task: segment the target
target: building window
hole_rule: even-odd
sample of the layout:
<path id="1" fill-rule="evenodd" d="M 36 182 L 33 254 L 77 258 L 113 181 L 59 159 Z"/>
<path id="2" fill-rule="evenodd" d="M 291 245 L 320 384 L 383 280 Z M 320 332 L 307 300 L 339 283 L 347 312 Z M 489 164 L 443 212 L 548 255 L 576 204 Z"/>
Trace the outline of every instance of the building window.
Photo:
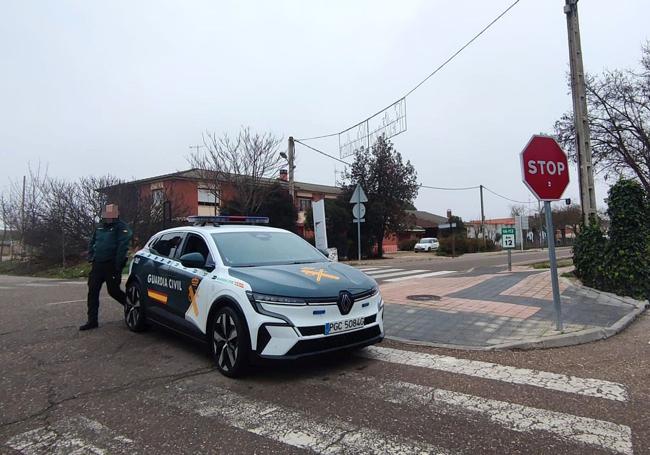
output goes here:
<path id="1" fill-rule="evenodd" d="M 312 203 L 311 199 L 303 198 L 298 198 L 298 210 L 302 212 L 305 212 L 311 208 L 311 203 Z"/>
<path id="2" fill-rule="evenodd" d="M 219 205 L 219 199 L 217 194 L 212 190 L 205 188 L 198 188 L 198 204 L 201 206 L 210 206 L 214 207 Z"/>
<path id="3" fill-rule="evenodd" d="M 165 199 L 165 197 L 164 190 L 160 189 L 157 189 L 152 191 L 152 206 L 156 207 L 161 206 Z"/>

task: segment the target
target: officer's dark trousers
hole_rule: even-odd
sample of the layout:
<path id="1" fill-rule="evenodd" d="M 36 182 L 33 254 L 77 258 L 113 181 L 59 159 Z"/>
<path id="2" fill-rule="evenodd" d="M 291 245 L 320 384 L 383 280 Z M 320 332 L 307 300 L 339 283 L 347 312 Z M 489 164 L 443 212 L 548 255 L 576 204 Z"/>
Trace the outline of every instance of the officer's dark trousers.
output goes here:
<path id="1" fill-rule="evenodd" d="M 107 262 L 93 262 L 90 274 L 88 280 L 88 298 L 87 302 L 88 308 L 88 322 L 95 323 L 98 321 L 99 297 L 102 285 L 105 281 L 109 295 L 119 302 L 124 306 L 126 299 L 126 294 L 120 289 L 121 273 L 115 270 L 114 260 Z"/>

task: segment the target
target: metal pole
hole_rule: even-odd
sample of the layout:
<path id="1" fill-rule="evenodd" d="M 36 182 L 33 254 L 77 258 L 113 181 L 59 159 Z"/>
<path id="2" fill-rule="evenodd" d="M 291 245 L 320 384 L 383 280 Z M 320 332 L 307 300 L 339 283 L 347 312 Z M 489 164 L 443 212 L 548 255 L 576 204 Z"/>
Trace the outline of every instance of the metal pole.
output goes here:
<path id="1" fill-rule="evenodd" d="M 295 206 L 295 191 L 294 174 L 294 170 L 295 144 L 294 139 L 291 135 L 288 140 L 288 150 L 287 159 L 289 168 L 288 172 L 289 186 L 289 193 Z"/>
<path id="2" fill-rule="evenodd" d="M 555 248 L 555 239 L 550 202 L 548 201 L 544 201 L 546 221 L 548 246 L 553 297 L 554 306 L 556 314 L 556 331 L 563 331 L 563 325 L 561 311 L 561 306 L 557 268 L 557 262 Z"/>
<path id="3" fill-rule="evenodd" d="M 361 236 L 361 232 L 360 228 L 361 224 L 361 192 L 360 187 L 357 193 L 358 198 L 357 202 L 357 206 L 359 209 L 357 215 L 356 213 L 357 219 L 357 223 L 358 245 L 358 259 L 360 262 L 361 258 L 361 245 L 360 240 Z"/>
<path id="4" fill-rule="evenodd" d="M 483 236 L 483 239 L 484 247 L 487 248 L 487 244 L 486 239 L 484 223 L 485 224 L 484 206 L 483 191 L 483 185 L 480 185 L 480 194 L 481 216 L 481 232 Z"/>
<path id="5" fill-rule="evenodd" d="M 523 225 L 523 215 L 519 215 L 519 223 L 520 243 L 520 251 L 523 252 L 524 250 L 524 244 Z"/>
<path id="6" fill-rule="evenodd" d="M 577 0 L 566 0 L 564 11 L 567 21 L 568 39 L 570 58 L 570 65 L 572 96 L 576 137 L 576 143 L 578 162 L 580 198 L 583 218 L 587 224 L 591 218 L 596 219 L 596 205 L 589 126 L 587 112 L 586 90 L 581 45 L 578 14 Z"/>
<path id="7" fill-rule="evenodd" d="M 542 202 L 538 201 L 538 216 L 537 216 L 539 223 L 539 244 L 541 249 L 543 250 L 544 246 L 543 241 L 543 237 L 542 232 L 543 234 L 543 228 L 541 220 L 541 203 Z"/>
<path id="8" fill-rule="evenodd" d="M 26 183 L 26 176 L 23 176 L 22 192 L 21 209 L 21 246 L 20 244 L 21 252 L 21 258 L 25 257 L 24 256 L 25 248 L 25 205 Z"/>
<path id="9" fill-rule="evenodd" d="M 6 223 L 3 219 L 3 234 L 2 241 L 0 244 L 0 262 L 4 261 L 3 260 L 4 254 L 4 245 L 6 240 L 6 236 L 7 230 Z"/>
<path id="10" fill-rule="evenodd" d="M 511 272 L 512 270 L 512 250 L 510 249 L 507 250 L 508 256 L 508 271 Z"/>

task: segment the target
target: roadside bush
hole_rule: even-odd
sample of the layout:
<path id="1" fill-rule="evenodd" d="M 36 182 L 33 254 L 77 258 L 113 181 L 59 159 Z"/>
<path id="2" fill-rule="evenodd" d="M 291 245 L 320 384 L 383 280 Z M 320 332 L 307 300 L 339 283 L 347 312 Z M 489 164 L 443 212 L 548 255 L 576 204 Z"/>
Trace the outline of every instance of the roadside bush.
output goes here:
<path id="1" fill-rule="evenodd" d="M 603 260 L 607 243 L 599 225 L 592 222 L 589 226 L 583 226 L 577 234 L 573 248 L 573 261 L 575 268 L 575 275 L 582 280 L 585 285 L 596 288 L 602 289 L 604 285 L 604 279 Z"/>
<path id="2" fill-rule="evenodd" d="M 437 251 L 437 255 L 444 256 L 452 256 L 452 238 L 453 237 L 449 236 L 439 238 L 439 247 Z M 467 240 L 471 240 L 461 235 L 454 236 L 455 240 L 455 253 L 457 256 L 465 253 L 467 248 Z"/>
<path id="3" fill-rule="evenodd" d="M 417 239 L 405 239 L 398 242 L 398 249 L 402 251 L 411 251 L 413 250 L 415 245 L 418 241 Z"/>
<path id="4" fill-rule="evenodd" d="M 644 299 L 650 295 L 650 253 L 648 242 L 650 227 L 650 222 L 648 218 L 648 203 L 647 196 L 643 188 L 636 181 L 628 180 L 621 180 L 610 188 L 608 199 L 608 213 L 610 220 L 609 238 L 605 252 L 604 268 L 605 272 L 605 290 L 621 295 Z"/>
<path id="5" fill-rule="evenodd" d="M 463 235 L 455 235 L 455 255 L 461 255 L 467 253 L 471 253 L 491 251 L 495 251 L 496 247 L 495 242 L 490 239 L 486 240 L 485 245 L 483 239 L 468 238 Z M 452 238 L 448 236 L 446 237 L 439 238 L 440 245 L 437 254 L 441 256 L 452 256 Z"/>

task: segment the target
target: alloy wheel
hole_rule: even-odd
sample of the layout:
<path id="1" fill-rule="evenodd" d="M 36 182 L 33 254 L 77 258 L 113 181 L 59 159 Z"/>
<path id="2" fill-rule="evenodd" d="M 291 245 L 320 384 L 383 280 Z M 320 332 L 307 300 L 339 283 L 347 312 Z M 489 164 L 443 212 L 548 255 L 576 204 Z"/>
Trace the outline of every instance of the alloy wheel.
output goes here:
<path id="1" fill-rule="evenodd" d="M 125 309 L 125 319 L 127 324 L 130 329 L 137 329 L 140 321 L 141 311 L 141 305 L 140 292 L 138 286 L 132 286 L 127 289 Z"/>
<path id="2" fill-rule="evenodd" d="M 235 366 L 239 351 L 239 346 L 237 328 L 235 322 L 230 314 L 222 311 L 216 319 L 213 330 L 213 351 L 219 367 L 226 372 L 231 371 Z"/>

